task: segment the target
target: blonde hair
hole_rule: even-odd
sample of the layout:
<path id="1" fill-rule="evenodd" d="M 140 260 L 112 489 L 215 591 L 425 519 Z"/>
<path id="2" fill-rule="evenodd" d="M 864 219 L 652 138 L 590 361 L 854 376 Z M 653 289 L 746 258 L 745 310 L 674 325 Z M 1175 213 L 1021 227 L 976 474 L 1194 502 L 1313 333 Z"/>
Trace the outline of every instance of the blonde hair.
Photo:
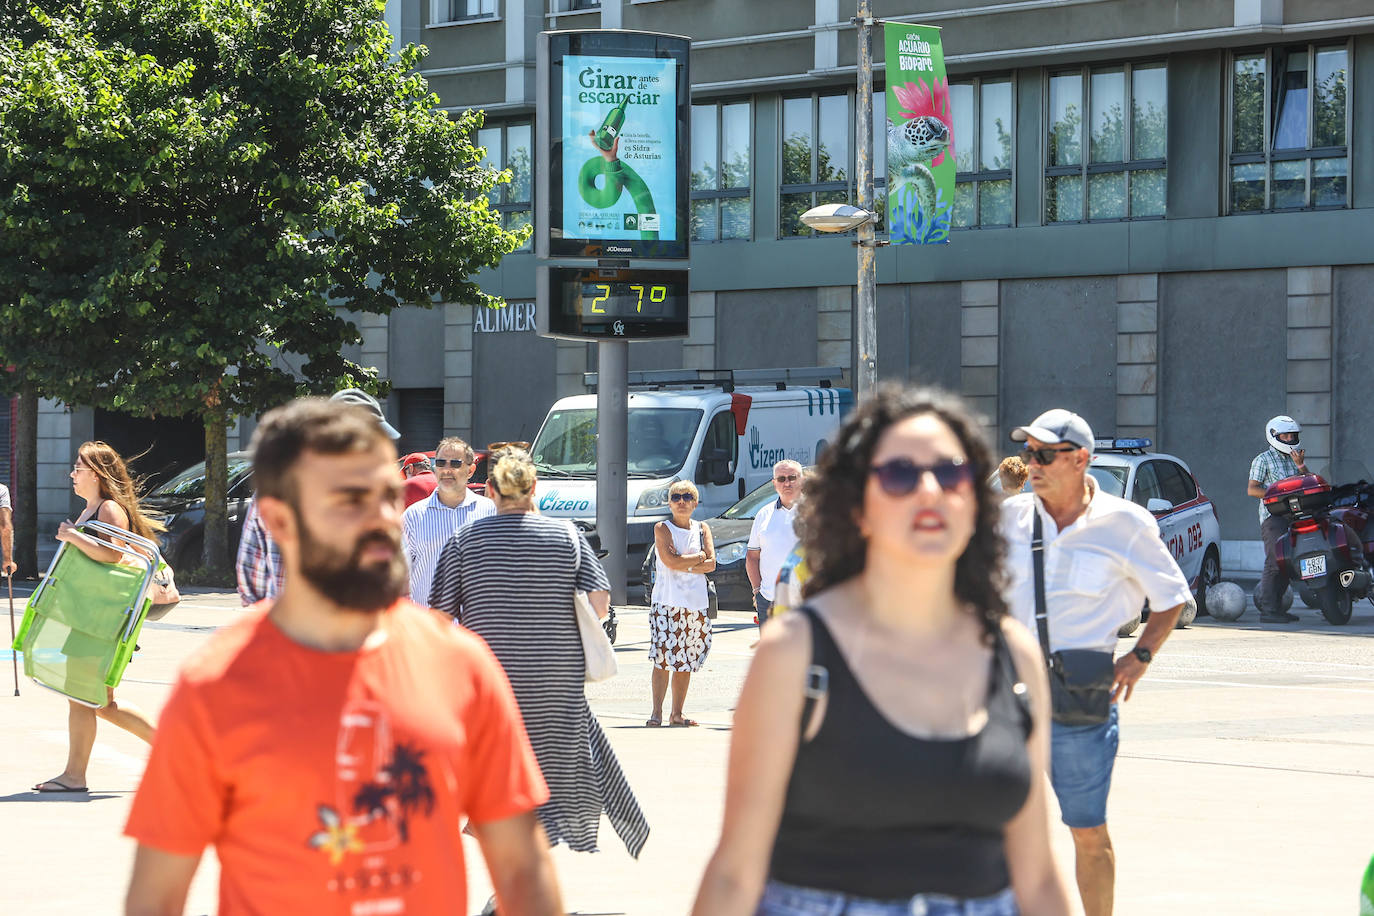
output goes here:
<path id="1" fill-rule="evenodd" d="M 165 531 L 165 525 L 141 511 L 137 493 L 137 484 L 130 474 L 125 460 L 107 443 L 98 440 L 83 442 L 78 449 L 78 457 L 95 475 L 99 482 L 101 496 L 114 502 L 124 510 L 129 520 L 129 531 L 141 537 L 153 539 L 157 532 Z"/>
<path id="2" fill-rule="evenodd" d="M 681 479 L 673 482 L 668 489 L 669 495 L 679 492 L 689 492 L 695 501 L 699 501 L 699 492 L 697 486 L 690 480 Z"/>
<path id="3" fill-rule="evenodd" d="M 999 478 L 1003 484 L 1003 492 L 1015 493 L 1022 489 L 1028 476 L 1028 467 L 1019 456 L 1011 456 L 1004 459 L 998 467 Z M 1014 486 L 1008 487 L 1007 482 L 1013 482 Z"/>
<path id="4" fill-rule="evenodd" d="M 529 496 L 535 487 L 536 475 L 534 464 L 528 452 L 524 449 L 504 448 L 493 454 L 489 460 L 496 459 L 489 472 L 488 480 L 498 495 L 506 499 L 519 499 Z"/>

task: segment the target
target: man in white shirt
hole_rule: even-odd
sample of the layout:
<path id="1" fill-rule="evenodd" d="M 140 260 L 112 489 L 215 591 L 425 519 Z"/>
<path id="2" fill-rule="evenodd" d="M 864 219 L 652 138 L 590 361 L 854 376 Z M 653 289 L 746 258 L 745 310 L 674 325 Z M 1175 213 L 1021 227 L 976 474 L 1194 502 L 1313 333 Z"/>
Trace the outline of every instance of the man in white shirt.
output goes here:
<path id="1" fill-rule="evenodd" d="M 1008 545 L 1008 602 L 1011 612 L 1034 633 L 1038 632 L 1032 550 L 1033 524 L 1037 513 L 1042 521 L 1045 607 L 1050 653 L 1080 648 L 1114 653 L 1118 628 L 1135 617 L 1148 597 L 1151 616 L 1134 648 L 1116 660 L 1109 718 L 1103 725 L 1052 725 L 1051 780 L 1076 848 L 1077 881 L 1087 916 L 1109 916 L 1114 898 L 1114 855 L 1106 823 L 1106 804 L 1119 736 L 1116 701 L 1128 700 L 1151 660 L 1169 636 L 1189 594 L 1188 583 L 1160 537 L 1156 519 L 1143 507 L 1101 491 L 1088 473 L 1093 444 L 1093 433 L 1085 420 L 1068 410 L 1054 409 L 1010 433 L 1013 441 L 1024 442 L 1032 493 L 1011 496 L 1002 503 L 1002 529 Z"/>
<path id="2" fill-rule="evenodd" d="M 12 508 L 9 490 L 6 485 L 0 483 L 0 577 L 11 577 L 18 567 L 13 560 L 13 535 Z"/>
<path id="3" fill-rule="evenodd" d="M 769 615 L 773 601 L 778 575 L 788 555 L 799 541 L 793 525 L 804 474 L 802 466 L 794 460 L 784 459 L 773 467 L 773 482 L 778 498 L 762 507 L 755 517 L 747 545 L 745 568 L 752 587 L 757 618 L 760 628 Z"/>
<path id="4" fill-rule="evenodd" d="M 476 520 L 496 514 L 495 504 L 489 498 L 471 491 L 467 485 L 474 471 L 474 450 L 464 441 L 456 436 L 442 439 L 437 446 L 433 463 L 438 484 L 431 496 L 414 503 L 405 509 L 402 522 L 404 544 L 410 567 L 410 596 L 412 601 L 428 607 L 434 572 L 443 547 L 457 531 Z"/>

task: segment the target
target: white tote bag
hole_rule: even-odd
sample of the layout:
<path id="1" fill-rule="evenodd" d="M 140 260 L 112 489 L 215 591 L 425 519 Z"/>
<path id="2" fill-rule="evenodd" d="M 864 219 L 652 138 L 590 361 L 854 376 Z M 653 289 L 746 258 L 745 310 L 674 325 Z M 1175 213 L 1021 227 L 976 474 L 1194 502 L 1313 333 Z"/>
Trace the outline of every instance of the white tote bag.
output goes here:
<path id="1" fill-rule="evenodd" d="M 584 681 L 597 682 L 608 679 L 616 675 L 618 669 L 614 650 L 600 619 L 597 615 L 585 591 L 574 590 L 575 614 L 585 659 Z M 575 577 L 580 571 L 582 559 L 581 552 L 581 538 L 573 525 L 569 522 L 568 526 L 575 550 Z"/>

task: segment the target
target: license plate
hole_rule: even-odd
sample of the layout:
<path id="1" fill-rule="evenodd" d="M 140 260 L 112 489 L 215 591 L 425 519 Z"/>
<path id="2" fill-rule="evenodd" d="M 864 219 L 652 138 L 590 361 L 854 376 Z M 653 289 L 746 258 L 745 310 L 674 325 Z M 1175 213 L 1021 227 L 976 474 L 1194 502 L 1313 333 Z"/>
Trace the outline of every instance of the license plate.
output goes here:
<path id="1" fill-rule="evenodd" d="M 1300 562 L 1300 578 L 1307 579 L 1325 575 L 1327 570 L 1325 554 L 1301 559 Z"/>

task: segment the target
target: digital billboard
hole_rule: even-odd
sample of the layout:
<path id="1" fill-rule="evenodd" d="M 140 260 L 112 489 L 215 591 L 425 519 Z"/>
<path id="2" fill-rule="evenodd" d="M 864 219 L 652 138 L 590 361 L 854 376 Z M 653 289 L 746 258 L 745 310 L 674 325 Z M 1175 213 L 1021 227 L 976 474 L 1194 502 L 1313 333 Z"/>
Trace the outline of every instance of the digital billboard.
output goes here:
<path id="1" fill-rule="evenodd" d="M 548 151 L 549 170 L 540 170 L 541 216 L 535 253 L 543 257 L 686 258 L 688 252 L 686 159 L 689 141 L 690 103 L 687 60 L 690 41 L 681 37 L 629 31 L 601 30 L 581 32 L 554 32 L 541 34 L 540 126 L 541 146 Z"/>

